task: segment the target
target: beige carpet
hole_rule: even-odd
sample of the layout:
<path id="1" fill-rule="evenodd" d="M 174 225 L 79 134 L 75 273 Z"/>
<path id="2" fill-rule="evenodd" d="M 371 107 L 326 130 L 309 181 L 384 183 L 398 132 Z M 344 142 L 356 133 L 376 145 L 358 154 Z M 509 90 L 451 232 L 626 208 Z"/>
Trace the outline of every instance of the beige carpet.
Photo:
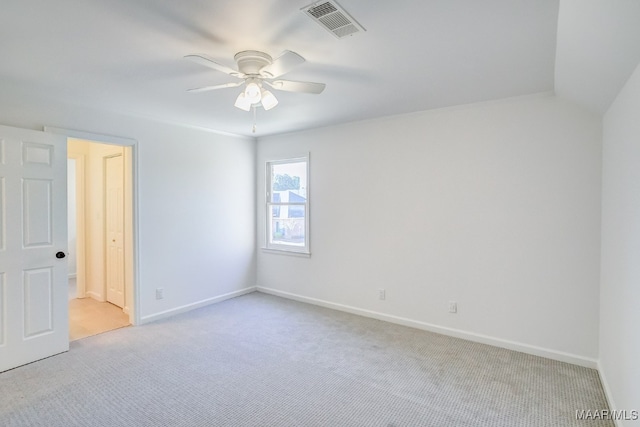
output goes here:
<path id="1" fill-rule="evenodd" d="M 129 318 L 120 308 L 107 302 L 99 302 L 91 298 L 69 299 L 69 339 L 72 341 L 105 332 L 124 327 L 130 325 Z"/>
<path id="2" fill-rule="evenodd" d="M 607 409 L 597 371 L 581 367 L 299 303 L 259 293 L 253 293 L 155 323 L 122 329 L 72 342 L 69 352 L 0 374 L 0 425 L 7 427 L 40 426 L 203 426 L 331 426 L 428 427 L 496 426 L 613 426 L 607 421 L 576 421 L 575 411 Z"/>

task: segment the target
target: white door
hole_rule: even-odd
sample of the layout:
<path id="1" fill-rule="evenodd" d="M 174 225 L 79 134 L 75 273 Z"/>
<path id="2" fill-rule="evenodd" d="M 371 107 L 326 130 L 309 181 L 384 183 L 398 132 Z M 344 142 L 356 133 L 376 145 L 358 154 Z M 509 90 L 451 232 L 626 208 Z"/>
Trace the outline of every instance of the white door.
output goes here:
<path id="1" fill-rule="evenodd" d="M 125 305 L 124 272 L 124 178 L 124 167 L 122 155 L 105 158 L 105 183 L 106 195 L 105 199 L 106 221 L 106 267 L 107 301 L 123 309 Z"/>
<path id="2" fill-rule="evenodd" d="M 64 258 L 67 248 L 66 137 L 41 132 L 0 126 L 0 372 L 69 350 L 68 321 L 68 293 L 67 262 Z"/>

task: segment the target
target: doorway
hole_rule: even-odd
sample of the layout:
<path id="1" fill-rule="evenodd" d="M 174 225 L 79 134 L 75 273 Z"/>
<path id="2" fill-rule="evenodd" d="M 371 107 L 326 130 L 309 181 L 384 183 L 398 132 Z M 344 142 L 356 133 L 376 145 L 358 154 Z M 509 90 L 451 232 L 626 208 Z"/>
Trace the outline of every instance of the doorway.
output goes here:
<path id="1" fill-rule="evenodd" d="M 69 333 L 71 341 L 133 324 L 134 316 L 133 239 L 133 176 L 132 147 L 84 139 L 69 138 L 67 142 L 68 159 L 69 309 Z"/>

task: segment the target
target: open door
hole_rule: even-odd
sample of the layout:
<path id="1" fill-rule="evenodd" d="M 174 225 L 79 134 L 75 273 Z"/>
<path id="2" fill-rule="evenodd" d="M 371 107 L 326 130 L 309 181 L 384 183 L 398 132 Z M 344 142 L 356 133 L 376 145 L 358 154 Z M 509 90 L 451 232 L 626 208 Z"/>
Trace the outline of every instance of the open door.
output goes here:
<path id="1" fill-rule="evenodd" d="M 123 154 L 104 158 L 105 192 L 105 197 L 106 259 L 106 287 L 107 301 L 121 308 L 125 308 L 124 239 L 124 169 Z"/>
<path id="2" fill-rule="evenodd" d="M 65 137 L 41 132 L 0 126 L 0 372 L 69 350 L 68 332 L 67 261 L 64 257 L 67 249 L 67 212 L 66 175 L 67 149 Z"/>

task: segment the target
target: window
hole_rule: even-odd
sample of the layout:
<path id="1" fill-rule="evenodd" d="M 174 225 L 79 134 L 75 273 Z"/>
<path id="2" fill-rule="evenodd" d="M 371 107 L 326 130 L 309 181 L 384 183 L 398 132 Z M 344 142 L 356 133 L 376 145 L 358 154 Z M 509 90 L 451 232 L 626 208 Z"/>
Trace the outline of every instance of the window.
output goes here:
<path id="1" fill-rule="evenodd" d="M 309 253 L 309 196 L 308 179 L 309 175 L 308 156 L 304 157 L 267 162 L 266 181 L 267 192 L 266 197 L 266 248 L 291 252 Z"/>

